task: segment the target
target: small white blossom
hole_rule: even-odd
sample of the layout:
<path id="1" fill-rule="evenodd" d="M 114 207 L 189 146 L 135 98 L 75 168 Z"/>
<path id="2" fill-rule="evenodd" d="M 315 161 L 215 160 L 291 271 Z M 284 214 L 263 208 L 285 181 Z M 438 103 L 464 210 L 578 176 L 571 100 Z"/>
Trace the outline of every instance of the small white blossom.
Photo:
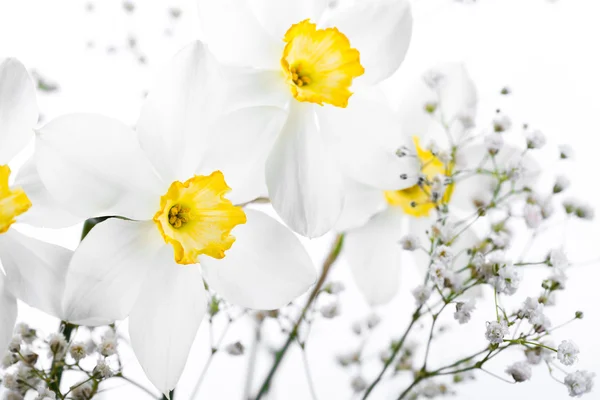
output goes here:
<path id="1" fill-rule="evenodd" d="M 359 361 L 360 357 L 360 353 L 354 352 L 349 352 L 351 353 L 341 354 L 336 357 L 337 360 L 341 366 L 347 366 L 353 363 L 355 363 Z"/>
<path id="2" fill-rule="evenodd" d="M 584 371 L 578 371 L 569 374 L 564 378 L 564 382 L 568 389 L 570 397 L 581 397 L 583 394 L 590 393 L 593 387 L 593 379 L 595 376 L 595 374 L 590 372 Z"/>
<path id="3" fill-rule="evenodd" d="M 501 150 L 504 145 L 504 140 L 503 136 L 496 133 L 493 133 L 486 136 L 484 140 L 484 144 L 488 151 L 491 155 L 495 155 Z"/>
<path id="4" fill-rule="evenodd" d="M 449 246 L 443 245 L 437 247 L 434 253 L 434 257 L 441 261 L 443 263 L 447 265 L 451 264 L 453 260 L 454 255 L 452 250 Z"/>
<path id="5" fill-rule="evenodd" d="M 320 310 L 321 315 L 325 318 L 331 319 L 336 317 L 340 315 L 340 310 L 338 305 L 335 301 L 322 307 Z"/>
<path id="6" fill-rule="evenodd" d="M 237 341 L 228 345 L 225 347 L 225 351 L 229 354 L 234 356 L 238 356 L 244 354 L 245 348 L 243 344 L 241 342 Z"/>
<path id="7" fill-rule="evenodd" d="M 108 330 L 102 337 L 100 342 L 98 346 L 98 350 L 100 354 L 106 357 L 113 355 L 117 353 L 117 345 L 118 347 L 117 336 L 113 330 Z"/>
<path id="8" fill-rule="evenodd" d="M 569 263 L 568 259 L 565 253 L 562 249 L 555 249 L 550 252 L 549 259 L 551 265 L 559 269 L 563 269 L 567 267 Z"/>
<path id="9" fill-rule="evenodd" d="M 532 325 L 539 325 L 543 324 L 544 320 L 544 305 L 539 302 L 537 298 L 527 297 L 526 301 L 523 304 L 519 313 L 519 317 L 528 319 Z"/>
<path id="10" fill-rule="evenodd" d="M 579 349 L 577 345 L 571 341 L 562 341 L 559 346 L 557 352 L 557 357 L 559 361 L 563 364 L 568 366 L 572 365 L 577 362 L 578 358 L 578 354 L 580 353 Z"/>
<path id="11" fill-rule="evenodd" d="M 503 114 L 499 114 L 494 118 L 493 123 L 494 131 L 497 132 L 502 132 L 506 131 L 510 129 L 512 125 L 512 121 L 511 120 L 507 115 Z"/>
<path id="12" fill-rule="evenodd" d="M 34 400 L 55 400 L 56 398 L 56 394 L 47 388 L 47 386 L 43 383 L 39 385 L 37 389 L 38 393 L 37 397 L 34 398 Z"/>
<path id="13" fill-rule="evenodd" d="M 79 383 L 73 386 L 71 393 L 72 398 L 76 400 L 88 400 L 91 398 L 93 390 L 93 386 L 91 382 L 86 382 L 84 383 Z"/>
<path id="14" fill-rule="evenodd" d="M 498 271 L 498 276 L 494 277 L 491 283 L 495 286 L 497 293 L 503 293 L 509 295 L 513 295 L 517 291 L 520 284 L 522 278 L 522 274 L 520 269 L 510 264 L 502 265 Z"/>
<path id="15" fill-rule="evenodd" d="M 69 353 L 73 359 L 77 362 L 86 357 L 87 355 L 86 349 L 86 345 L 84 343 L 80 342 L 75 342 L 70 345 L 69 349 Z"/>
<path id="16" fill-rule="evenodd" d="M 4 386 L 5 387 L 10 390 L 18 390 L 19 386 L 18 379 L 16 375 L 11 373 L 8 373 L 4 375 L 3 382 L 2 382 Z"/>
<path id="17" fill-rule="evenodd" d="M 430 278 L 434 284 L 440 287 L 444 287 L 444 282 L 447 276 L 447 266 L 444 264 L 439 262 L 435 262 L 430 266 L 429 273 Z"/>
<path id="18" fill-rule="evenodd" d="M 363 377 L 359 375 L 354 377 L 351 382 L 351 386 L 353 391 L 359 393 L 357 392 L 361 392 L 366 389 L 367 385 L 367 383 Z"/>
<path id="19" fill-rule="evenodd" d="M 99 358 L 97 364 L 93 370 L 94 374 L 99 376 L 103 378 L 108 378 L 112 376 L 113 372 L 109 365 L 104 358 L 100 357 Z"/>
<path id="20" fill-rule="evenodd" d="M 506 320 L 502 320 L 501 322 L 491 321 L 493 322 L 487 322 L 486 332 L 485 336 L 487 340 L 494 344 L 500 344 L 503 342 L 504 336 L 510 333 Z"/>
<path id="21" fill-rule="evenodd" d="M 575 211 L 575 215 L 579 218 L 586 220 L 593 220 L 594 218 L 594 214 L 595 214 L 594 210 L 590 205 L 586 204 L 580 204 Z"/>
<path id="22" fill-rule="evenodd" d="M 66 339 L 62 333 L 53 333 L 49 335 L 47 340 L 50 348 L 50 350 L 53 356 L 59 359 L 63 357 L 66 353 L 67 347 L 67 343 Z"/>
<path id="23" fill-rule="evenodd" d="M 560 193 L 567 189 L 570 185 L 570 181 L 569 178 L 563 175 L 560 175 L 556 177 L 555 183 L 553 187 L 553 192 L 556 193 Z"/>
<path id="24" fill-rule="evenodd" d="M 17 353 L 21 350 L 21 346 L 22 338 L 20 334 L 16 334 L 12 336 L 11 340 L 8 345 L 8 349 L 10 352 Z"/>
<path id="25" fill-rule="evenodd" d="M 506 373 L 512 376 L 515 382 L 522 382 L 526 381 L 530 379 L 532 374 L 532 370 L 530 366 L 527 362 L 516 362 L 505 370 Z"/>
<path id="26" fill-rule="evenodd" d="M 527 362 L 533 365 L 537 365 L 541 363 L 542 359 L 542 352 L 543 348 L 541 347 L 536 347 L 534 348 L 527 348 L 525 351 L 525 355 L 527 359 Z"/>
<path id="27" fill-rule="evenodd" d="M 447 225 L 443 225 L 440 223 L 436 223 L 432 226 L 431 231 L 431 237 L 439 239 L 444 243 L 448 242 L 452 237 L 452 232 L 451 228 Z"/>
<path id="28" fill-rule="evenodd" d="M 540 149 L 545 146 L 546 142 L 546 138 L 544 134 L 539 130 L 534 130 L 526 133 L 526 137 L 527 147 L 531 149 Z"/>
<path id="29" fill-rule="evenodd" d="M 571 146 L 567 144 L 564 144 L 559 146 L 559 150 L 560 158 L 563 159 L 569 159 L 573 157 L 573 150 Z"/>
<path id="30" fill-rule="evenodd" d="M 536 204 L 526 204 L 524 207 L 524 218 L 527 226 L 531 229 L 537 229 L 541 224 L 543 220 L 542 209 Z"/>
<path id="31" fill-rule="evenodd" d="M 419 248 L 421 244 L 420 245 L 420 240 L 417 236 L 412 234 L 409 234 L 405 236 L 399 242 L 403 249 L 409 251 L 413 251 Z"/>
<path id="32" fill-rule="evenodd" d="M 412 293 L 415 298 L 417 306 L 421 306 L 425 304 L 431 296 L 432 290 L 431 288 L 425 285 L 420 285 L 412 291 Z"/>
<path id="33" fill-rule="evenodd" d="M 24 397 L 19 392 L 13 391 L 11 391 L 6 393 L 4 399 L 7 400 L 24 400 Z"/>
<path id="34" fill-rule="evenodd" d="M 18 357 L 19 356 L 15 354 L 10 352 L 7 352 L 2 359 L 1 366 L 1 367 L 5 369 L 13 365 L 19 361 Z"/>
<path id="35" fill-rule="evenodd" d="M 454 319 L 457 320 L 461 324 L 468 323 L 471 317 L 471 313 L 475 310 L 475 299 L 471 299 L 465 303 L 459 301 L 456 305 L 456 311 L 454 314 Z"/>
<path id="36" fill-rule="evenodd" d="M 371 313 L 366 319 L 366 324 L 367 328 L 372 329 L 376 327 L 381 321 L 381 317 L 378 315 L 374 313 Z"/>
<path id="37" fill-rule="evenodd" d="M 556 269 L 549 279 L 551 282 L 554 289 L 559 290 L 564 290 L 566 287 L 566 282 L 568 278 L 566 274 L 563 270 L 559 269 Z"/>
<path id="38" fill-rule="evenodd" d="M 351 326 L 351 330 L 357 335 L 358 335 L 362 334 L 363 330 L 363 324 L 359 321 L 354 321 Z"/>

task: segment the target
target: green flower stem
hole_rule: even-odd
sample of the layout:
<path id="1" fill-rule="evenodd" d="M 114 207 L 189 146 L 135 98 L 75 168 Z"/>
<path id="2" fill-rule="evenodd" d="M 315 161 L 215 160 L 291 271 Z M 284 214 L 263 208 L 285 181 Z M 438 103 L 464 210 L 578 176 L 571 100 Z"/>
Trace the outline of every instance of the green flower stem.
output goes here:
<path id="1" fill-rule="evenodd" d="M 278 369 L 283 358 L 292 343 L 298 336 L 300 326 L 305 316 L 320 292 L 333 265 L 340 255 L 343 246 L 344 238 L 344 234 L 338 234 L 330 252 L 323 264 L 322 272 L 305 305 L 298 319 L 292 329 L 285 343 L 281 349 L 275 353 L 275 360 L 255 399 L 260 400 L 268 391 L 275 374 Z"/>

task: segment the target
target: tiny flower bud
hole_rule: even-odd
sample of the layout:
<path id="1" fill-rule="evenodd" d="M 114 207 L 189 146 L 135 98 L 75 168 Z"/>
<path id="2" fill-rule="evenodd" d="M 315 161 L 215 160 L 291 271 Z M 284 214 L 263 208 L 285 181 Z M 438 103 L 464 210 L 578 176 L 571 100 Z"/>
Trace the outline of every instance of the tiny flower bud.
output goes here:
<path id="1" fill-rule="evenodd" d="M 234 356 L 238 356 L 244 354 L 245 349 L 244 345 L 240 342 L 239 341 L 230 344 L 225 347 L 225 351 L 229 354 Z"/>

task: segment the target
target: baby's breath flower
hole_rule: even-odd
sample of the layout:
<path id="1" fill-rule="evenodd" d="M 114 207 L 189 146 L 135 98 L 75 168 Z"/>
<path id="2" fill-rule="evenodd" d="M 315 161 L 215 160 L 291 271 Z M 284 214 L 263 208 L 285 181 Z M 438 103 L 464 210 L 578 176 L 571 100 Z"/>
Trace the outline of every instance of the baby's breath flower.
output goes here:
<path id="1" fill-rule="evenodd" d="M 517 362 L 507 368 L 505 372 L 513 377 L 516 382 L 522 382 L 526 381 L 530 379 L 532 374 L 532 370 L 530 366 L 527 362 Z"/>
<path id="2" fill-rule="evenodd" d="M 24 398 L 22 394 L 16 391 L 10 391 L 6 393 L 4 399 L 7 400 L 24 400 Z"/>
<path id="3" fill-rule="evenodd" d="M 11 340 L 8 345 L 8 349 L 10 352 L 17 353 L 21 350 L 21 346 L 22 338 L 20 334 L 16 334 L 12 336 Z"/>
<path id="4" fill-rule="evenodd" d="M 465 303 L 463 302 L 456 302 L 456 311 L 454 314 L 454 319 L 457 320 L 461 324 L 468 323 L 471 317 L 471 313 L 475 310 L 475 299 L 471 299 Z"/>
<path id="5" fill-rule="evenodd" d="M 321 315 L 325 318 L 331 319 L 336 317 L 340 315 L 340 311 L 339 306 L 336 301 L 326 305 L 321 308 L 320 311 Z"/>
<path id="6" fill-rule="evenodd" d="M 553 193 L 560 193 L 567 189 L 570 185 L 570 181 L 567 176 L 562 175 L 560 175 L 556 177 L 555 183 L 553 187 Z"/>
<path id="7" fill-rule="evenodd" d="M 504 336 L 510 333 L 506 320 L 502 320 L 501 322 L 494 321 L 490 322 L 487 322 L 485 338 L 492 344 L 500 344 L 504 341 Z"/>
<path id="8" fill-rule="evenodd" d="M 366 389 L 367 385 L 367 383 L 363 377 L 359 375 L 353 378 L 351 382 L 351 386 L 353 391 L 357 393 L 362 391 Z"/>
<path id="9" fill-rule="evenodd" d="M 67 347 L 67 343 L 66 339 L 62 333 L 53 333 L 49 335 L 47 341 L 51 352 L 54 357 L 60 359 L 65 355 Z"/>
<path id="10" fill-rule="evenodd" d="M 540 207 L 536 204 L 526 204 L 524 207 L 524 218 L 527 225 L 530 229 L 537 229 L 541 224 L 543 220 L 542 212 Z"/>
<path id="11" fill-rule="evenodd" d="M 532 325 L 539 325 L 543 324 L 544 320 L 544 305 L 539 302 L 537 298 L 527 297 L 527 298 L 519 311 L 519 317 L 528 319 Z"/>
<path id="12" fill-rule="evenodd" d="M 237 341 L 228 345 L 225 347 L 225 351 L 229 354 L 234 356 L 238 356 L 244 354 L 245 348 L 243 344 L 241 342 Z"/>
<path id="13" fill-rule="evenodd" d="M 512 121 L 511 120 L 507 115 L 500 113 L 499 112 L 495 118 L 494 117 L 493 123 L 493 127 L 495 132 L 499 133 L 504 132 L 510 129 L 512 125 Z"/>
<path id="14" fill-rule="evenodd" d="M 493 133 L 486 136 L 484 140 L 484 144 L 487 150 L 490 155 L 495 155 L 501 150 L 504 145 L 504 140 L 503 136 L 496 133 Z"/>
<path id="15" fill-rule="evenodd" d="M 93 371 L 95 376 L 96 375 L 97 375 L 105 379 L 111 377 L 113 374 L 113 372 L 106 360 L 105 358 L 101 357 L 99 357 L 96 365 Z"/>
<path id="16" fill-rule="evenodd" d="M 409 234 L 405 236 L 399 242 L 403 249 L 409 251 L 413 251 L 419 248 L 420 246 L 420 241 L 417 235 Z"/>
<path id="17" fill-rule="evenodd" d="M 454 256 L 452 249 L 448 246 L 444 245 L 442 245 L 437 247 L 434 253 L 434 257 L 443 263 L 447 265 L 451 264 Z"/>
<path id="18" fill-rule="evenodd" d="M 567 267 L 569 263 L 568 259 L 565 253 L 562 249 L 553 249 L 550 253 L 548 258 L 551 265 L 552 266 L 559 269 L 563 269 Z"/>
<path id="19" fill-rule="evenodd" d="M 87 382 L 75 384 L 72 388 L 71 395 L 73 399 L 78 400 L 88 400 L 91 398 L 93 390 L 93 386 L 91 382 Z"/>
<path id="20" fill-rule="evenodd" d="M 539 130 L 534 130 L 526 133 L 526 137 L 527 147 L 530 149 L 541 149 L 546 143 L 546 138 L 544 134 Z"/>
<path id="21" fill-rule="evenodd" d="M 567 144 L 564 144 L 559 146 L 559 150 L 560 158 L 563 159 L 569 159 L 573 157 L 573 150 L 571 146 Z"/>
<path id="22" fill-rule="evenodd" d="M 106 357 L 116 354 L 117 350 L 118 343 L 117 341 L 117 337 L 114 331 L 110 330 L 103 335 L 100 342 L 98 346 L 98 350 L 100 354 Z"/>
<path id="23" fill-rule="evenodd" d="M 415 299 L 417 306 L 421 306 L 425 304 L 431 296 L 432 290 L 431 288 L 425 285 L 421 285 L 413 289 L 412 293 Z"/>
<path id="24" fill-rule="evenodd" d="M 559 361 L 563 364 L 568 366 L 572 365 L 577 362 L 578 359 L 579 349 L 577 345 L 571 341 L 562 341 L 559 346 L 557 352 L 557 357 Z"/>
<path id="25" fill-rule="evenodd" d="M 570 397 L 581 397 L 583 394 L 590 393 L 593 387 L 593 379 L 595 376 L 595 374 L 587 371 L 578 371 L 569 374 L 564 378 L 564 382 L 568 389 Z"/>
<path id="26" fill-rule="evenodd" d="M 376 327 L 381 322 L 381 318 L 378 314 L 372 313 L 366 318 L 366 325 L 368 329 L 372 329 Z"/>
<path id="27" fill-rule="evenodd" d="M 86 345 L 84 343 L 80 342 L 75 342 L 70 345 L 69 349 L 69 353 L 73 359 L 77 362 L 86 357 L 87 355 L 86 349 Z"/>
<path id="28" fill-rule="evenodd" d="M 521 281 L 522 277 L 521 270 L 511 264 L 504 264 L 499 268 L 498 272 L 498 276 L 494 277 L 491 283 L 495 286 L 497 293 L 503 293 L 509 295 L 513 295 L 517 291 Z"/>

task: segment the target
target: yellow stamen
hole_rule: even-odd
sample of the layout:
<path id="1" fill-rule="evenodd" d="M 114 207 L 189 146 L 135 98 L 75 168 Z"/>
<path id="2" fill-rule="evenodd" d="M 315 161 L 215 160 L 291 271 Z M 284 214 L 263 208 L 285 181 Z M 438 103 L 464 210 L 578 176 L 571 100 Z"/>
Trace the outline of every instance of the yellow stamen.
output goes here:
<path id="1" fill-rule="evenodd" d="M 19 188 L 10 188 L 8 184 L 10 173 L 10 168 L 6 165 L 2 165 L 0 168 L 0 234 L 7 232 L 11 225 L 16 221 L 16 217 L 26 212 L 32 205 L 29 199 L 23 190 Z"/>
<path id="2" fill-rule="evenodd" d="M 224 195 L 231 190 L 225 182 L 223 175 L 219 170 L 208 176 L 196 176 L 183 183 L 177 181 L 172 183 L 167 193 L 161 197 L 160 209 L 153 218 L 164 240 L 173 246 L 175 261 L 180 264 L 190 264 L 197 263 L 199 255 L 204 254 L 219 259 L 224 258 L 226 250 L 230 249 L 236 238 L 230 234 L 235 226 L 246 223 L 246 217 L 242 208 L 233 205 Z"/>
<path id="3" fill-rule="evenodd" d="M 351 48 L 348 38 L 336 28 L 316 29 L 316 25 L 307 20 L 291 26 L 283 38 L 286 43 L 281 63 L 294 97 L 299 101 L 316 103 L 322 105 L 326 103 L 339 107 L 346 107 L 349 99 L 352 94 L 349 89 L 354 78 L 361 76 L 364 72 L 364 68 L 360 63 L 360 55 L 358 50 Z"/>
<path id="4" fill-rule="evenodd" d="M 407 189 L 394 191 L 384 191 L 385 198 L 390 205 L 400 207 L 407 214 L 416 217 L 425 217 L 429 215 L 431 210 L 440 204 L 447 204 L 452 196 L 454 185 L 451 183 L 445 187 L 444 195 L 435 203 L 431 198 L 431 194 L 427 185 L 415 185 Z M 434 155 L 431 151 L 423 149 L 420 145 L 418 137 L 413 138 L 416 149 L 418 158 L 422 166 L 421 172 L 425 177 L 427 181 L 432 181 L 435 176 L 440 175 L 450 176 L 452 172 L 453 164 L 447 166 Z"/>

